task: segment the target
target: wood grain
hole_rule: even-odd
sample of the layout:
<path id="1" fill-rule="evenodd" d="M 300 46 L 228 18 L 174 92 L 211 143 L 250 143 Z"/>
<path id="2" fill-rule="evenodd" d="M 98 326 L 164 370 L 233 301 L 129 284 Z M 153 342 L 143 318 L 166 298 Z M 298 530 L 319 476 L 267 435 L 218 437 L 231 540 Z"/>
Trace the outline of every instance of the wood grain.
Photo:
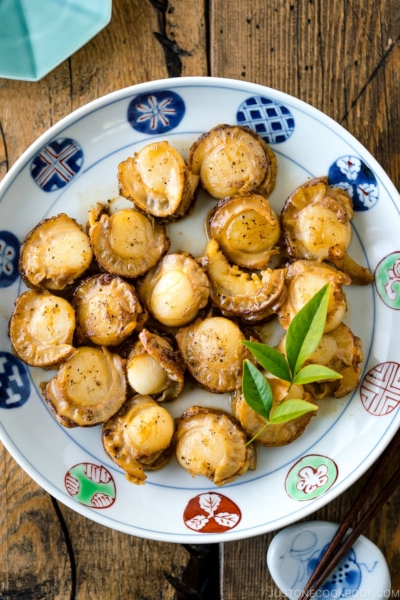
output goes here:
<path id="1" fill-rule="evenodd" d="M 0 598 L 33 598 L 38 599 L 51 598 L 62 600 L 69 598 L 72 584 L 71 567 L 63 532 L 53 506 L 50 496 L 45 492 L 22 470 L 1 445 L 0 452 Z"/>
<path id="2" fill-rule="evenodd" d="M 77 572 L 76 577 L 77 584 L 75 596 L 77 600 L 140 599 L 150 599 L 175 600 L 176 596 L 174 588 L 168 583 L 165 574 L 181 578 L 188 561 L 188 554 L 182 546 L 141 539 L 111 530 L 81 516 L 67 507 L 61 505 L 62 510 L 69 533 L 74 553 Z"/>
<path id="3" fill-rule="evenodd" d="M 315 106 L 343 125 L 370 150 L 388 173 L 396 185 L 400 185 L 399 91 L 400 87 L 400 11 L 398 0 L 334 0 L 328 3 L 315 0 L 302 1 L 298 0 L 266 2 L 259 0 L 238 3 L 233 11 L 229 0 L 219 0 L 211 3 L 212 9 L 210 25 L 210 53 L 211 75 L 249 80 L 287 92 Z"/>

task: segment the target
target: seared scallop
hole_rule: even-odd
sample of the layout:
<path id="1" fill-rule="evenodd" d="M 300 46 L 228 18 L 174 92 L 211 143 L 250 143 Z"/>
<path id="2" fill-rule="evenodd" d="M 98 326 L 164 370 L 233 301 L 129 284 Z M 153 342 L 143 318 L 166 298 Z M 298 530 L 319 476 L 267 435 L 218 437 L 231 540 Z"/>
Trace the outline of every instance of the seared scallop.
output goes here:
<path id="1" fill-rule="evenodd" d="M 221 412 L 197 406 L 193 406 L 179 417 L 176 421 L 177 428 L 175 437 L 176 445 L 176 456 L 180 464 L 194 477 L 198 475 L 204 476 L 217 485 L 221 486 L 233 481 L 238 477 L 246 473 L 248 469 L 255 469 L 256 461 L 255 449 L 252 444 L 246 447 L 247 437 L 235 419 Z"/>
<path id="2" fill-rule="evenodd" d="M 342 289 L 342 285 L 348 285 L 352 282 L 349 276 L 339 271 L 335 268 L 325 263 L 320 263 L 316 261 L 298 260 L 289 265 L 286 278 L 287 290 L 287 298 L 278 310 L 278 318 L 282 326 L 287 329 L 290 323 L 294 317 L 303 307 L 325 284 L 330 283 L 330 291 L 326 321 L 324 332 L 327 333 L 339 326 L 347 310 L 347 306 L 346 297 Z"/>
<path id="3" fill-rule="evenodd" d="M 73 219 L 64 214 L 41 221 L 26 237 L 22 245 L 19 262 L 20 273 L 26 285 L 31 288 L 44 288 L 49 290 L 60 291 L 68 287 L 88 269 L 93 258 L 93 254 L 89 239 L 79 224 Z"/>
<path id="4" fill-rule="evenodd" d="M 175 399 L 181 392 L 184 385 L 184 376 L 185 366 L 178 352 L 174 350 L 167 338 L 144 329 L 139 335 L 139 339 L 128 357 L 127 366 L 127 375 L 129 383 L 134 391 L 140 394 L 155 396 L 159 402 Z"/>
<path id="5" fill-rule="evenodd" d="M 211 215 L 208 224 L 208 230 L 211 237 L 216 240 L 227 258 L 236 265 L 250 269 L 264 269 L 270 261 L 271 257 L 279 252 L 278 242 L 279 243 L 281 231 L 278 217 L 272 209 L 268 200 L 259 194 L 251 193 L 239 196 L 225 198 L 219 202 L 216 208 Z"/>
<path id="6" fill-rule="evenodd" d="M 166 255 L 154 268 L 150 270 L 138 284 L 138 290 L 140 299 L 153 317 L 165 326 L 176 327 L 184 326 L 195 319 L 200 309 L 206 305 L 209 297 L 209 282 L 201 266 L 189 255 L 184 253 Z"/>
<path id="7" fill-rule="evenodd" d="M 116 276 L 105 274 L 90 277 L 84 280 L 77 288 L 73 297 L 73 304 L 76 310 L 78 324 L 77 329 L 77 335 L 80 343 L 84 343 L 89 340 L 95 344 L 107 346 L 115 346 L 123 342 L 136 328 L 142 309 L 133 286 Z"/>
<path id="8" fill-rule="evenodd" d="M 126 381 L 124 371 L 124 361 L 118 355 L 110 353 L 106 348 L 80 347 L 74 351 L 73 355 L 61 366 L 57 374 L 46 386 L 44 396 L 49 407 L 57 420 L 65 427 L 84 427 L 93 426 L 105 422 L 118 411 L 126 399 Z"/>
<path id="9" fill-rule="evenodd" d="M 264 446 L 280 446 L 288 444 L 292 442 L 304 433 L 305 428 L 317 411 L 313 411 L 289 421 L 278 424 L 271 424 L 257 437 L 257 441 Z M 240 390 L 236 390 L 232 395 L 232 411 L 249 437 L 252 438 L 265 426 L 266 420 L 249 406 Z M 290 387 L 289 383 L 272 376 L 266 376 L 271 387 L 273 396 L 273 401 L 271 413 L 286 400 L 293 399 L 298 399 L 313 403 L 311 396 L 303 390 L 303 386 L 294 384 Z"/>
<path id="10" fill-rule="evenodd" d="M 188 170 L 184 160 L 178 151 L 166 141 L 149 143 L 131 158 L 120 163 L 118 171 L 119 189 L 121 195 L 135 203 L 137 207 L 145 212 L 158 217 L 181 217 L 186 213 L 196 193 L 199 177 Z"/>
<path id="11" fill-rule="evenodd" d="M 264 196 L 268 197 L 274 188 L 276 179 L 276 161 L 275 154 L 258 134 L 246 127 L 223 125 L 218 125 L 200 137 L 191 147 L 188 162 L 189 170 L 197 176 L 200 175 L 201 183 L 211 196 L 218 199 L 236 195 L 256 192 Z"/>
<path id="12" fill-rule="evenodd" d="M 350 221 L 353 217 L 353 208 L 351 199 L 345 191 L 328 185 L 327 177 L 321 177 L 309 181 L 297 188 L 288 198 L 282 212 L 282 225 L 284 233 L 284 238 L 288 251 L 292 258 L 321 261 L 326 260 L 333 262 L 340 269 L 351 276 L 353 283 L 365 285 L 374 281 L 370 271 L 354 262 L 346 253 L 350 243 L 352 233 Z"/>
<path id="13" fill-rule="evenodd" d="M 215 240 L 209 240 L 203 260 L 210 283 L 210 297 L 213 305 L 219 308 L 224 315 L 240 317 L 247 319 L 260 320 L 275 313 L 286 297 L 286 288 L 285 283 L 286 269 L 268 270 L 261 271 L 259 275 L 242 270 L 236 265 L 231 266 L 219 249 L 218 244 Z"/>
<path id="14" fill-rule="evenodd" d="M 58 364 L 69 357 L 74 351 L 72 343 L 75 326 L 75 313 L 71 305 L 64 299 L 53 295 L 46 291 L 31 290 L 24 293 L 17 298 L 9 324 L 9 334 L 13 351 L 22 361 L 31 366 L 47 368 Z"/>
<path id="15" fill-rule="evenodd" d="M 241 343 L 245 338 L 237 325 L 229 319 L 222 317 L 211 317 L 203 320 L 199 319 L 187 327 L 181 328 L 176 336 L 182 357 L 192 376 L 205 388 L 214 393 L 222 393 L 235 390 L 241 386 L 242 365 L 244 359 L 249 357 L 249 352 Z"/>
<path id="16" fill-rule="evenodd" d="M 329 333 L 325 333 L 322 337 L 317 349 L 307 359 L 304 364 L 316 364 L 325 366 L 341 374 L 343 378 L 338 380 L 313 382 L 304 386 L 305 390 L 310 393 L 315 399 L 319 400 L 327 396 L 343 397 L 355 390 L 358 385 L 361 372 L 359 365 L 363 360 L 362 344 L 361 339 L 353 334 L 349 327 L 342 323 L 338 327 Z M 276 348 L 285 355 L 285 336 Z"/>
<path id="17" fill-rule="evenodd" d="M 104 271 L 127 278 L 135 278 L 142 275 L 155 265 L 158 261 L 168 250 L 170 246 L 170 241 L 166 234 L 165 226 L 157 221 L 152 217 L 131 209 L 122 210 L 110 215 L 107 207 L 101 205 L 89 212 L 89 219 L 88 232 L 95 256 L 97 262 Z"/>
<path id="18" fill-rule="evenodd" d="M 103 445 L 112 460 L 125 470 L 127 479 L 136 485 L 144 484 L 146 477 L 143 470 L 153 470 L 158 469 L 164 465 L 171 455 L 172 451 L 171 443 L 175 428 L 174 422 L 168 411 L 147 395 L 137 395 L 126 402 L 119 411 L 103 427 L 102 435 Z"/>

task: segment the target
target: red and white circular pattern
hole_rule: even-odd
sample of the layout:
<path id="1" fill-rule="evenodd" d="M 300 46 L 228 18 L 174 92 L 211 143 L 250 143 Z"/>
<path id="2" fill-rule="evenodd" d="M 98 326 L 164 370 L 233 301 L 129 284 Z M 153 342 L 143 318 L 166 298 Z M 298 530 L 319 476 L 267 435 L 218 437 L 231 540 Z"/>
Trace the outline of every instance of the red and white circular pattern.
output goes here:
<path id="1" fill-rule="evenodd" d="M 389 414 L 397 408 L 400 404 L 400 364 L 393 362 L 386 362 L 377 365 L 366 374 L 362 383 L 360 390 L 361 401 L 365 409 L 371 414 L 375 416 L 384 416 Z"/>
<path id="2" fill-rule="evenodd" d="M 230 530 L 237 526 L 241 519 L 241 512 L 238 506 L 232 500 L 221 494 L 213 492 L 207 492 L 199 495 L 191 499 L 188 503 L 184 511 L 183 517 L 185 525 L 192 530 L 201 533 L 221 533 Z"/>

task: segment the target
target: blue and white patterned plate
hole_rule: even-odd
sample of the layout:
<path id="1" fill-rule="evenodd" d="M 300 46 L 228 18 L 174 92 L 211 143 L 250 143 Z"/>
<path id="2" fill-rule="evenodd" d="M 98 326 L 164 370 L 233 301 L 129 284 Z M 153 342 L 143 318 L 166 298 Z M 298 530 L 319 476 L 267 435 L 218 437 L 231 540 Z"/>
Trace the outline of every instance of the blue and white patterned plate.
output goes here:
<path id="1" fill-rule="evenodd" d="M 18 462 L 44 489 L 78 512 L 111 528 L 151 539 L 190 543 L 227 541 L 264 533 L 290 524 L 320 508 L 350 486 L 372 464 L 391 439 L 400 425 L 400 345 L 394 333 L 400 327 L 400 247 L 398 234 L 400 223 L 400 196 L 378 163 L 351 135 L 325 115 L 301 101 L 277 91 L 250 83 L 212 78 L 185 78 L 146 83 L 110 94 L 78 110 L 53 127 L 25 152 L 0 184 L 0 438 Z M 376 273 L 376 286 L 346 288 L 349 308 L 345 321 L 362 340 L 364 353 L 362 383 L 356 392 L 343 399 L 321 401 L 318 416 L 312 420 L 304 435 L 287 447 L 260 449 L 257 469 L 219 490 L 204 478 L 193 479 L 173 460 L 162 470 L 148 473 L 147 484 L 137 487 L 127 482 L 122 471 L 104 454 L 98 428 L 66 430 L 55 421 L 40 396 L 39 383 L 50 378 L 49 372 L 27 368 L 11 355 L 7 327 L 15 299 L 25 289 L 17 271 L 18 246 L 28 231 L 43 219 L 64 211 L 85 225 L 88 211 L 97 202 L 119 197 L 116 176 L 118 163 L 151 141 L 166 139 L 186 156 L 190 145 L 204 132 L 221 123 L 246 124 L 266 139 L 277 155 L 278 169 L 277 185 L 270 202 L 279 213 L 291 190 L 311 177 L 328 174 L 331 183 L 349 191 L 356 209 L 350 255 Z M 202 193 L 191 216 L 168 227 L 173 251 L 184 249 L 199 257 L 205 248 L 204 219 L 216 202 Z M 181 398 L 167 406 L 175 417 L 194 403 L 229 410 L 229 397 L 187 388 Z M 124 200 L 116 200 L 116 206 L 124 206 Z"/>

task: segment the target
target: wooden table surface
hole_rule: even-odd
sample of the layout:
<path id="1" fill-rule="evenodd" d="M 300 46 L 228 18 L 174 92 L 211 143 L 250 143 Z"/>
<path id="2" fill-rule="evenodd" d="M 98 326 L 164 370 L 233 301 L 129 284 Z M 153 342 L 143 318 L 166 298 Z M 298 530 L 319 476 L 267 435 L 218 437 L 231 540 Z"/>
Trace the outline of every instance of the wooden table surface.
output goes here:
<path id="1" fill-rule="evenodd" d="M 326 113 L 346 128 L 375 156 L 399 189 L 400 182 L 400 0 L 185 0 L 114 0 L 112 20 L 106 28 L 84 47 L 36 84 L 0 79 L 0 179 L 24 150 L 53 124 L 82 105 L 112 91 L 145 81 L 176 76 L 208 75 L 246 80 L 277 88 L 309 103 Z M 266 567 L 266 552 L 273 534 L 202 548 L 147 541 L 110 530 L 83 517 L 59 503 L 32 481 L 0 444 L 0 598 L 39 599 L 181 600 L 185 598 L 237 600 L 262 600 L 280 595 Z M 400 493 L 399 489 L 367 529 L 366 535 L 381 548 L 389 564 L 393 590 L 400 589 L 400 534 L 399 523 Z M 340 521 L 362 485 L 364 477 L 346 492 L 310 518 Z M 208 588 L 200 589 L 208 573 Z"/>

